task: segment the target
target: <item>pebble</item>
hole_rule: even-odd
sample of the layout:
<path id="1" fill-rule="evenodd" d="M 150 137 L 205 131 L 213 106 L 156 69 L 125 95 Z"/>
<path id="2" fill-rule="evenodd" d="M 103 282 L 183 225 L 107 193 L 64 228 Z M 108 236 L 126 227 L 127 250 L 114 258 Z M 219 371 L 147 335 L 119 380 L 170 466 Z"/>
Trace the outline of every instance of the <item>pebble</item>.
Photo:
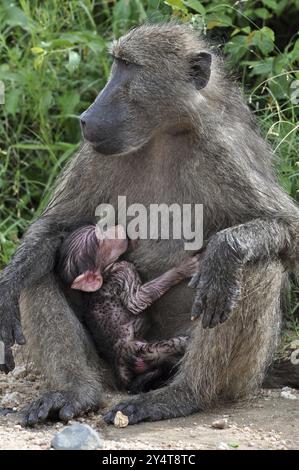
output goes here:
<path id="1" fill-rule="evenodd" d="M 1 406 L 6 407 L 15 407 L 19 405 L 21 401 L 21 395 L 17 392 L 7 392 L 3 397 L 0 403 Z"/>
<path id="2" fill-rule="evenodd" d="M 297 398 L 297 397 L 294 392 L 296 390 L 289 387 L 283 387 L 280 394 L 282 398 L 293 400 L 296 400 Z"/>
<path id="3" fill-rule="evenodd" d="M 76 423 L 72 425 L 65 427 L 62 431 L 55 434 L 51 442 L 52 447 L 57 450 L 93 450 L 98 449 L 102 447 L 101 439 L 98 433 L 88 425 L 84 424 Z"/>
<path id="4" fill-rule="evenodd" d="M 220 450 L 229 450 L 230 448 L 228 444 L 224 442 L 221 442 L 219 443 L 217 448 Z"/>
<path id="5" fill-rule="evenodd" d="M 224 419 L 221 419 L 213 421 L 211 427 L 217 429 L 224 429 L 229 427 L 228 420 L 226 418 L 222 418 Z"/>
<path id="6" fill-rule="evenodd" d="M 294 365 L 298 365 L 299 363 L 299 349 L 296 349 L 296 350 L 292 352 L 290 358 L 290 362 Z"/>
<path id="7" fill-rule="evenodd" d="M 17 379 L 19 379 L 23 378 L 27 375 L 27 371 L 25 366 L 23 365 L 19 366 L 16 366 L 12 373 L 13 377 Z"/>
<path id="8" fill-rule="evenodd" d="M 117 428 L 122 428 L 127 427 L 129 423 L 129 419 L 128 416 L 124 415 L 121 411 L 117 411 L 117 412 L 114 419 L 114 426 Z"/>

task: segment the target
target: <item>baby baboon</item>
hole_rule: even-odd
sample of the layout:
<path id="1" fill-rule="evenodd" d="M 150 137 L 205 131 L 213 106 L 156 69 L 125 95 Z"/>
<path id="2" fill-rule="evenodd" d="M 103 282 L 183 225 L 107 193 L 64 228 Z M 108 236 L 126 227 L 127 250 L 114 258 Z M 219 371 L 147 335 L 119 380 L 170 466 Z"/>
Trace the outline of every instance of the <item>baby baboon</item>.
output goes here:
<path id="1" fill-rule="evenodd" d="M 136 269 L 133 264 L 126 261 L 117 262 L 118 258 L 126 252 L 128 247 L 128 241 L 122 226 L 110 227 L 104 232 L 96 225 L 87 225 L 76 230 L 65 239 L 60 249 L 60 256 L 57 270 L 65 284 L 71 288 L 90 293 L 88 297 L 84 297 L 84 320 L 94 340 L 98 352 L 113 365 L 119 380 L 119 384 L 134 392 L 150 389 L 150 383 L 155 379 L 161 379 L 169 359 L 179 359 L 185 352 L 188 336 L 179 336 L 166 340 L 149 343 L 141 340 L 141 335 L 145 325 L 145 317 L 141 314 L 172 287 L 187 278 L 198 272 L 199 268 L 199 256 L 189 257 L 180 264 L 177 268 L 173 268 L 155 279 L 143 285 Z M 135 382 L 133 379 L 139 374 L 143 374 Z"/>
<path id="2" fill-rule="evenodd" d="M 128 206 L 137 202 L 149 208 L 151 204 L 203 204 L 203 237 L 206 248 L 201 268 L 193 314 L 201 311 L 202 320 L 193 322 L 192 336 L 175 380 L 165 387 L 139 395 L 117 406 L 105 419 L 110 422 L 119 408 L 128 415 L 130 423 L 181 416 L 212 406 L 216 401 L 236 398 L 248 393 L 260 384 L 275 347 L 280 324 L 280 292 L 285 271 L 298 261 L 299 210 L 295 204 L 280 187 L 272 167 L 270 149 L 261 136 L 252 115 L 236 85 L 226 76 L 222 62 L 202 39 L 188 27 L 170 24 L 144 25 L 134 29 L 114 43 L 112 53 L 115 58 L 108 83 L 91 106 L 81 117 L 82 130 L 86 141 L 62 173 L 52 199 L 44 213 L 32 224 L 16 254 L 0 277 L 0 335 L 6 346 L 4 371 L 11 370 L 14 366 L 11 348 L 14 342 L 23 343 L 18 304 L 21 292 L 21 317 L 25 335 L 36 363 L 48 380 L 48 391 L 30 406 L 24 417 L 25 424 L 32 425 L 54 416 L 65 421 L 79 414 L 100 407 L 102 394 L 101 361 L 75 310 L 67 300 L 53 270 L 56 252 L 60 245 L 62 236 L 85 224 L 96 222 L 95 209 L 101 202 L 117 205 L 118 195 L 126 196 Z M 150 307 L 151 327 L 147 339 L 151 341 L 190 333 L 190 320 L 185 312 L 191 311 L 194 291 L 181 282 Z M 185 258 L 184 239 L 141 239 L 137 249 L 126 255 L 135 265 L 144 280 L 153 279 Z"/>

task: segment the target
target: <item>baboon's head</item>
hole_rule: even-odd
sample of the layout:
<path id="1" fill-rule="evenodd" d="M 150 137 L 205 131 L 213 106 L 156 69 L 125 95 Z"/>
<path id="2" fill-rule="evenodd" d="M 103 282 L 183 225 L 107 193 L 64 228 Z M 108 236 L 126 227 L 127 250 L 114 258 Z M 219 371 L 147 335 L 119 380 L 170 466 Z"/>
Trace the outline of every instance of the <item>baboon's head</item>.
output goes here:
<path id="1" fill-rule="evenodd" d="M 207 86 L 210 78 L 212 58 L 205 45 L 190 28 L 171 24 L 141 26 L 131 31 L 113 44 L 111 52 L 114 58 L 109 81 L 93 103 L 81 116 L 82 131 L 85 139 L 92 143 L 95 149 L 101 153 L 108 155 L 125 153 L 144 145 L 156 132 L 177 132 L 188 128 L 188 110 L 194 103 L 203 98 L 202 92 Z M 189 116 L 189 126 L 191 120 Z"/>

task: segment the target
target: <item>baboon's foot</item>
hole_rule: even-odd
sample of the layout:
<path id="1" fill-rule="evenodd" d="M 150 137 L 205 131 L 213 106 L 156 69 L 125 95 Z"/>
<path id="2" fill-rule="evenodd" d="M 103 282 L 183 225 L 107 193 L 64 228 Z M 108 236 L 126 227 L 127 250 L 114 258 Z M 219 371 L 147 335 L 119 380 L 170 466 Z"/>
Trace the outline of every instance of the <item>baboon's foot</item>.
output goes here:
<path id="1" fill-rule="evenodd" d="M 163 414 L 164 410 L 162 411 L 157 404 L 149 407 L 145 400 L 141 397 L 135 400 L 133 399 L 122 402 L 115 406 L 112 410 L 107 413 L 104 417 L 105 422 L 109 424 L 113 424 L 116 413 L 120 411 L 129 418 L 129 424 L 135 424 L 142 421 L 156 421 L 169 418 Z"/>
<path id="2" fill-rule="evenodd" d="M 33 402 L 23 411 L 22 422 L 23 426 L 33 426 L 39 423 L 42 423 L 48 420 L 60 420 L 66 423 L 70 420 L 89 411 L 96 410 L 100 406 L 97 406 L 93 403 L 81 402 L 75 394 L 71 392 L 61 391 L 52 391 L 46 393 L 39 399 Z"/>
<path id="3" fill-rule="evenodd" d="M 113 424 L 117 411 L 120 411 L 129 418 L 129 424 L 135 424 L 142 421 L 156 421 L 189 415 L 199 410 L 199 407 L 191 397 L 192 396 L 187 396 L 184 390 L 180 390 L 170 385 L 170 386 L 144 394 L 139 395 L 131 399 L 122 402 L 117 405 L 104 416 L 105 423 Z"/>

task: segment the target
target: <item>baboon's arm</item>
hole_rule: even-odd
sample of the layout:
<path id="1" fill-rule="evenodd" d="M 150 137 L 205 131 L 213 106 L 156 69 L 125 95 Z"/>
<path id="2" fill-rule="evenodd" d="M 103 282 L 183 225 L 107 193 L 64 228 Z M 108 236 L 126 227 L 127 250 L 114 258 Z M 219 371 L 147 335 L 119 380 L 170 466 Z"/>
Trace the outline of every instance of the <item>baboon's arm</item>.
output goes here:
<path id="1" fill-rule="evenodd" d="M 53 269 L 56 251 L 60 243 L 64 231 L 71 230 L 74 224 L 84 220 L 83 215 L 91 213 L 93 201 L 86 198 L 83 192 L 78 191 L 78 187 L 84 187 L 84 179 L 88 177 L 83 170 L 88 167 L 80 159 L 80 152 L 69 165 L 61 177 L 53 198 L 44 214 L 32 224 L 18 249 L 9 264 L 0 274 L 0 340 L 5 344 L 5 353 L 4 364 L 0 362 L 0 370 L 7 372 L 15 367 L 10 347 L 15 343 L 24 344 L 24 339 L 20 322 L 19 308 L 18 303 L 21 290 L 38 280 Z"/>
<path id="2" fill-rule="evenodd" d="M 281 220 L 256 219 L 247 223 L 222 230 L 212 237 L 207 247 L 203 261 L 201 272 L 192 278 L 190 285 L 197 288 L 195 299 L 192 309 L 192 320 L 203 313 L 203 328 L 212 327 L 226 320 L 236 307 L 241 297 L 242 268 L 248 263 L 265 262 L 278 259 L 285 265 L 295 260 L 298 255 L 298 240 L 290 225 Z"/>
<path id="3" fill-rule="evenodd" d="M 43 218 L 35 222 L 31 227 L 26 236 L 7 267 L 0 274 L 0 340 L 5 344 L 5 356 L 4 361 L 0 359 L 0 370 L 7 372 L 14 368 L 14 362 L 10 347 L 16 342 L 19 344 L 24 344 L 25 340 L 23 336 L 20 320 L 19 307 L 19 297 L 22 289 L 41 278 L 53 268 L 56 250 L 60 242 L 59 232 L 54 230 L 49 225 Z"/>
<path id="4" fill-rule="evenodd" d="M 197 271 L 199 267 L 199 255 L 197 256 L 188 258 L 179 266 L 169 270 L 157 278 L 146 283 L 142 284 L 140 277 L 134 265 L 130 263 L 124 262 L 118 263 L 118 273 L 116 274 L 120 288 L 120 295 L 123 303 L 131 312 L 137 315 L 142 312 L 162 296 L 172 287 L 187 278 L 191 277 L 193 273 Z"/>

